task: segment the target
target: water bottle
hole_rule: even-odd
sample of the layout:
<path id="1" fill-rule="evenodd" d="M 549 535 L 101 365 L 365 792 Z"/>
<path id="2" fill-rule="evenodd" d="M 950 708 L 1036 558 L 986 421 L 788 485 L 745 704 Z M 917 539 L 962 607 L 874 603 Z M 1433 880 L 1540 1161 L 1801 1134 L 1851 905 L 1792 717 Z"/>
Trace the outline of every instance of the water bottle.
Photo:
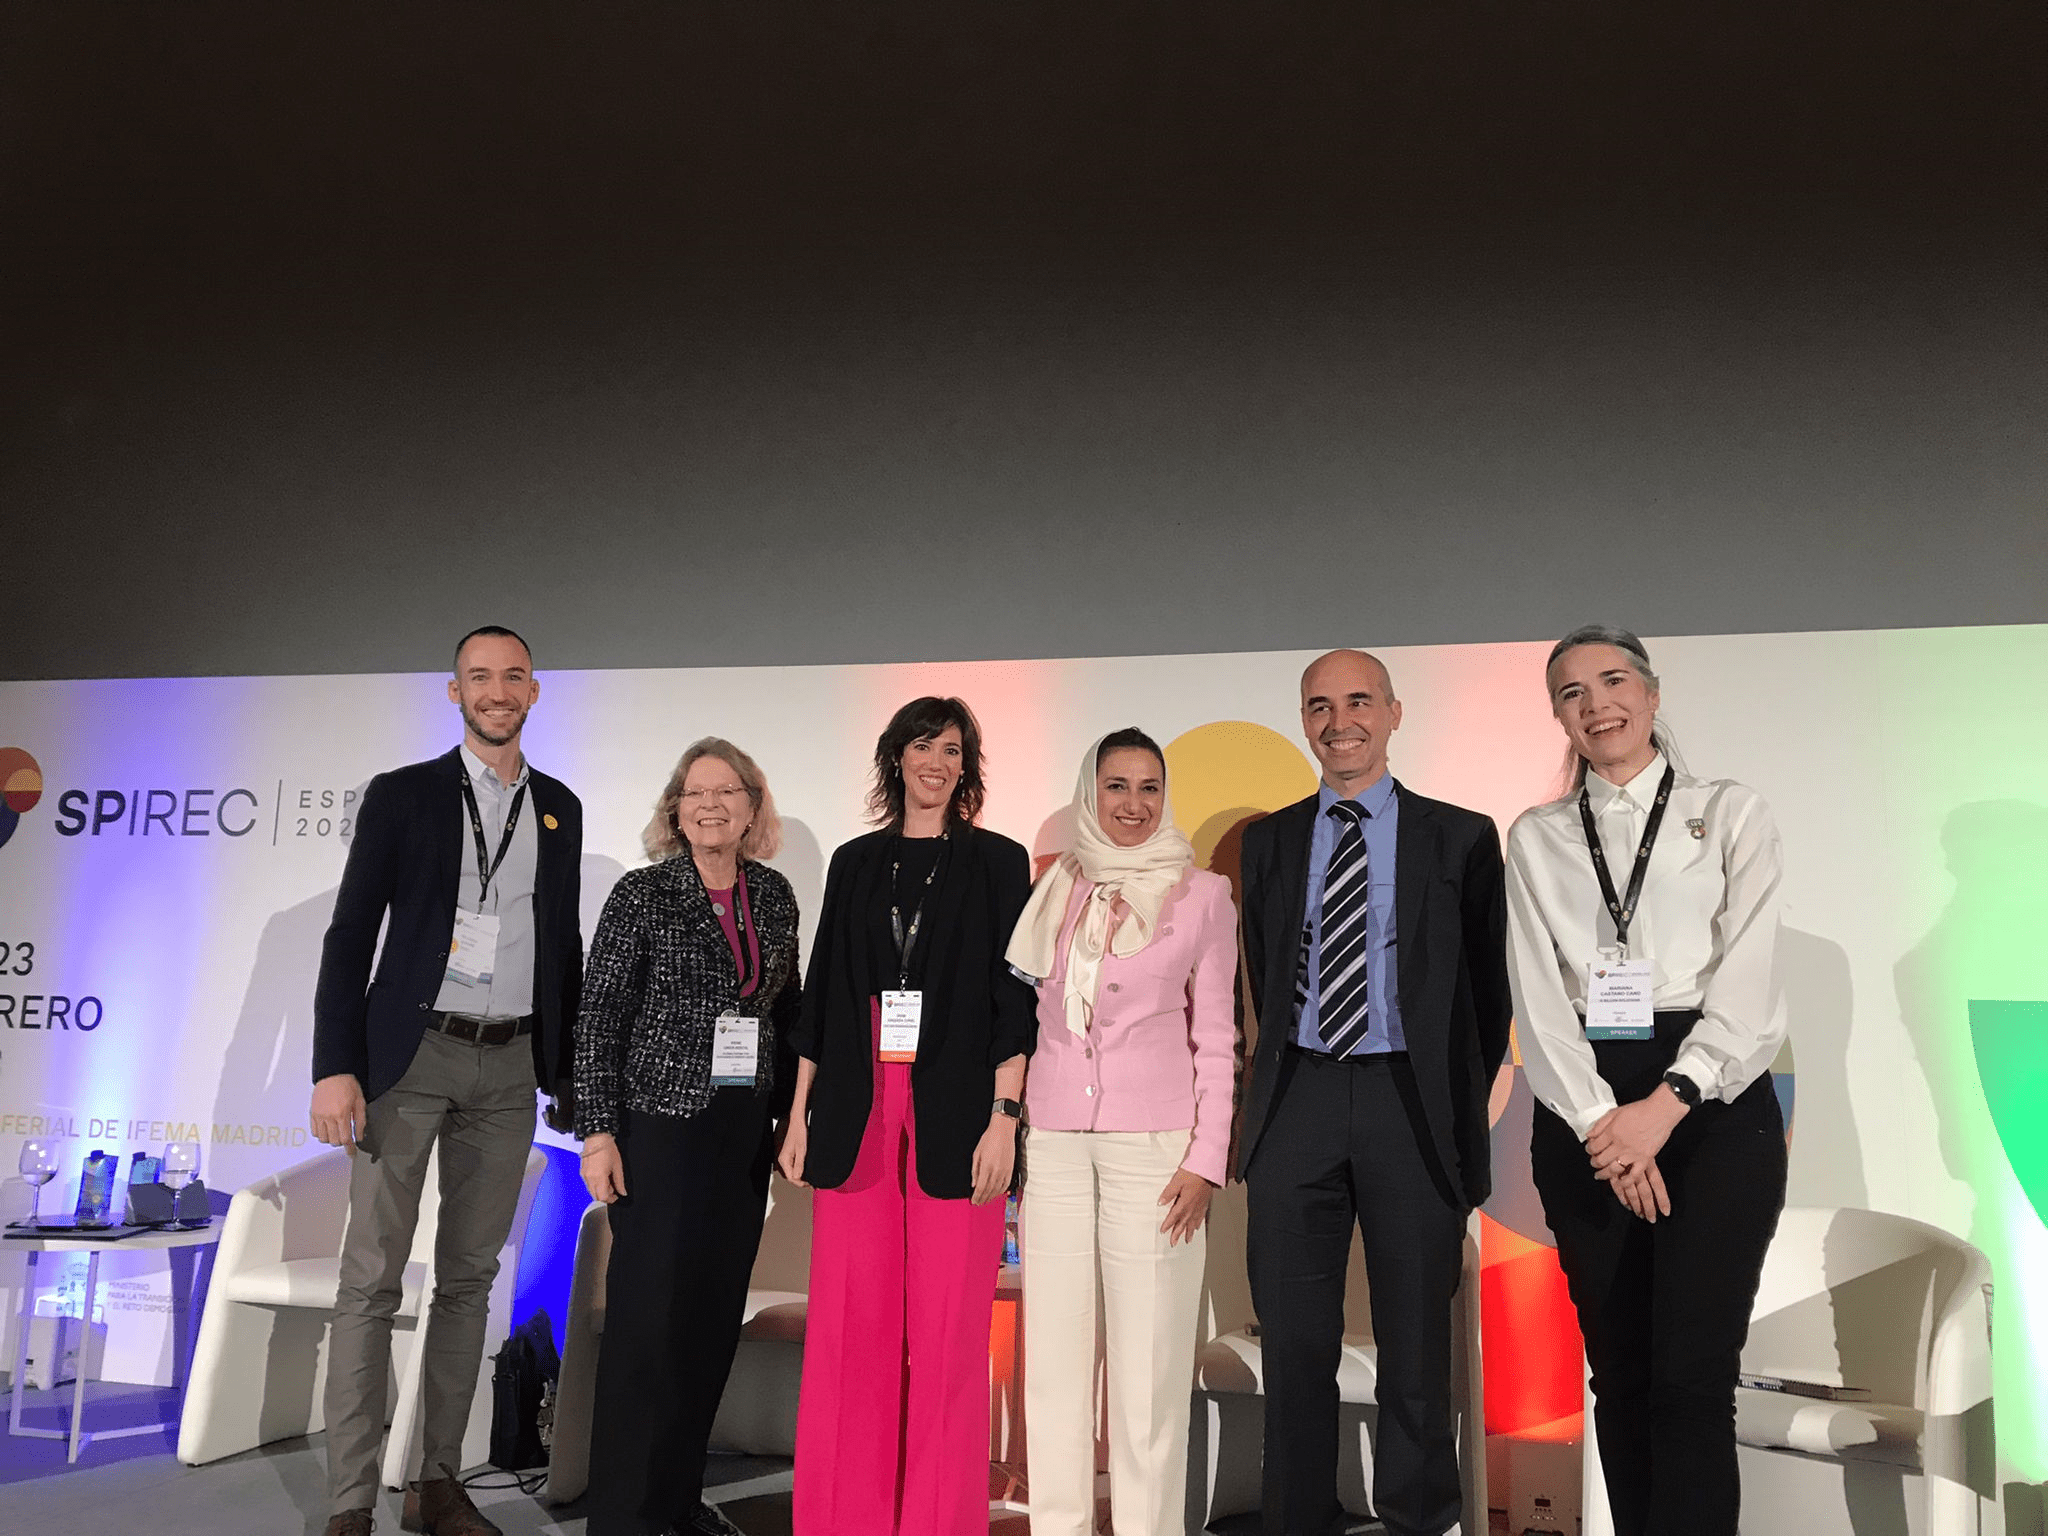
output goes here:
<path id="1" fill-rule="evenodd" d="M 80 1228 L 110 1226 L 114 1184 L 119 1165 L 117 1156 L 96 1147 L 85 1160 L 73 1223 Z"/>

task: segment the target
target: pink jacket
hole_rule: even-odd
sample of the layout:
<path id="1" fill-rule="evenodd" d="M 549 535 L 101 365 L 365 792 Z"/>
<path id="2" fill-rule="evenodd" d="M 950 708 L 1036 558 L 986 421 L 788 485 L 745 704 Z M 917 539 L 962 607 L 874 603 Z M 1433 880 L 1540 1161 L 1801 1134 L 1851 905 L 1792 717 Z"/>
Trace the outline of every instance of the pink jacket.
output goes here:
<path id="1" fill-rule="evenodd" d="M 1085 1040 L 1071 1034 L 1065 1020 L 1062 992 L 1071 932 L 1092 885 L 1078 880 L 1061 930 L 1056 971 L 1038 987 L 1038 1034 L 1025 1088 L 1030 1125 L 1046 1129 L 1138 1132 L 1193 1128 L 1183 1167 L 1216 1185 L 1225 1180 L 1234 1095 L 1237 922 L 1226 878 L 1192 868 L 1162 906 L 1158 932 L 1146 947 L 1128 958 L 1105 956 L 1092 1024 Z"/>

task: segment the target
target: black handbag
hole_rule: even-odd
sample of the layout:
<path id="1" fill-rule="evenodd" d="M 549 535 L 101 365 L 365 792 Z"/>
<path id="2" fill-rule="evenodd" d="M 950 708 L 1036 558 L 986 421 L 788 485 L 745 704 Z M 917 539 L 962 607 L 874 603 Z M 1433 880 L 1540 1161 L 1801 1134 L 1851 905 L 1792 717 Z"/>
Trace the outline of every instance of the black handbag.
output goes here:
<path id="1" fill-rule="evenodd" d="M 551 1322 L 545 1311 L 537 1311 L 515 1329 L 495 1357 L 493 1380 L 493 1412 L 488 1461 L 499 1468 L 515 1471 L 547 1465 L 560 1363 L 553 1340 Z"/>

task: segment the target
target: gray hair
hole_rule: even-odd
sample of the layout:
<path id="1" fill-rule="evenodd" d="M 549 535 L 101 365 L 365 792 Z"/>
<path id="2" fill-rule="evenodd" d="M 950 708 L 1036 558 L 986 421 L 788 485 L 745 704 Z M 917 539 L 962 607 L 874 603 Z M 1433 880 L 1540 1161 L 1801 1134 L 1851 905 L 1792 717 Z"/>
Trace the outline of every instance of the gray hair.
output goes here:
<path id="1" fill-rule="evenodd" d="M 758 862 L 772 858 L 780 849 L 782 837 L 781 822 L 761 768 L 747 753 L 722 738 L 707 736 L 691 744 L 683 753 L 656 802 L 655 814 L 643 833 L 643 845 L 649 858 L 657 863 L 686 853 L 688 845 L 678 828 L 676 815 L 687 774 L 698 761 L 709 757 L 726 763 L 748 792 L 754 813 L 752 822 L 739 847 L 740 857 Z"/>
<path id="2" fill-rule="evenodd" d="M 1617 625 L 1596 623 L 1578 626 L 1556 642 L 1545 663 L 1546 687 L 1550 669 L 1568 652 L 1587 645 L 1600 645 L 1620 650 L 1649 690 L 1659 690 L 1661 681 L 1652 668 L 1645 644 L 1636 634 Z M 1588 767 L 1587 760 L 1568 745 L 1561 771 L 1559 799 L 1572 794 L 1582 787 Z M 1660 715 L 1653 723 L 1651 733 L 1652 744 L 1670 761 L 1684 768 L 1671 730 Z"/>

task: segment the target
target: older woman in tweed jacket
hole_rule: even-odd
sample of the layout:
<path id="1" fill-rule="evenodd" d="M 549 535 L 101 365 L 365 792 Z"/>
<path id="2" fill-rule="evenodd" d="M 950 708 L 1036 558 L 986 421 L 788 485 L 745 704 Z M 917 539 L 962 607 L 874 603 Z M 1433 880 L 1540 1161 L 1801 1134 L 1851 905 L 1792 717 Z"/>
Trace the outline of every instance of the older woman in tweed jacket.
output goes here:
<path id="1" fill-rule="evenodd" d="M 749 1279 L 762 1230 L 774 1134 L 789 1105 L 795 1070 L 786 1037 L 799 1009 L 796 902 L 786 878 L 759 862 L 779 848 L 780 825 L 759 766 L 730 742 L 708 737 L 690 746 L 670 777 L 644 840 L 654 864 L 624 874 L 608 898 L 586 965 L 576 1051 L 577 1131 L 584 1138 L 583 1175 L 593 1197 L 610 1205 L 612 1233 L 606 1328 L 599 1360 L 591 1461 L 590 1536 L 736 1531 L 701 1495 L 708 1435 L 734 1357 Z"/>

